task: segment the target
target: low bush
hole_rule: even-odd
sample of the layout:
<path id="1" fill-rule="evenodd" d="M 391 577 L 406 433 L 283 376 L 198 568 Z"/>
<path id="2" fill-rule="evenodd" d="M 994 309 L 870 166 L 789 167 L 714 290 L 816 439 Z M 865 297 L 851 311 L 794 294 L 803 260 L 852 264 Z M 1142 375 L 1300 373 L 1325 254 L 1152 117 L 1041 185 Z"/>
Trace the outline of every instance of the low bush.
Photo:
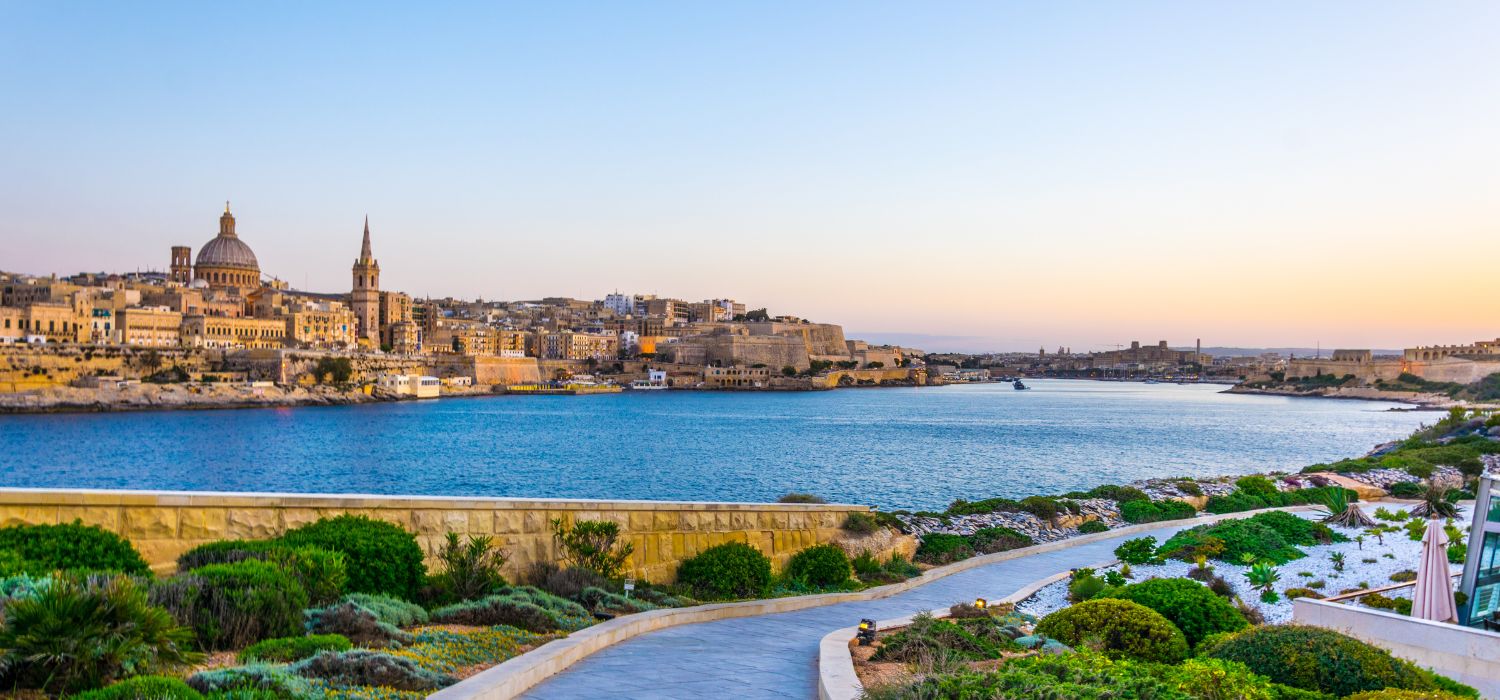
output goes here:
<path id="1" fill-rule="evenodd" d="M 1271 480 L 1263 476 L 1253 475 L 1239 478 L 1235 482 L 1236 490 L 1263 500 L 1274 500 L 1278 498 L 1281 492 Z"/>
<path id="2" fill-rule="evenodd" d="M 485 535 L 470 535 L 465 541 L 457 533 L 449 532 L 438 554 L 440 571 L 428 579 L 429 590 L 424 597 L 430 600 L 440 602 L 453 602 L 473 599 L 489 594 L 506 583 L 500 571 L 507 558 L 506 552 L 495 545 L 492 537 Z"/>
<path id="3" fill-rule="evenodd" d="M 1113 551 L 1119 560 L 1128 564 L 1141 565 L 1149 563 L 1157 557 L 1158 545 L 1156 538 L 1151 536 L 1127 539 Z"/>
<path id="4" fill-rule="evenodd" d="M 202 648 L 214 650 L 240 648 L 264 639 L 289 636 L 302 632 L 302 610 L 308 606 L 307 594 L 297 581 L 276 565 L 265 561 L 245 560 L 236 563 L 206 565 L 180 577 L 183 595 L 171 603 L 175 617 L 192 627 Z"/>
<path id="5" fill-rule="evenodd" d="M 868 550 L 863 550 L 860 554 L 850 560 L 851 565 L 856 575 L 862 577 L 880 573 L 884 570 L 881 562 Z"/>
<path id="6" fill-rule="evenodd" d="M 1314 599 L 1322 599 L 1324 596 L 1314 589 L 1309 587 L 1295 587 L 1286 589 L 1282 594 L 1289 600 L 1293 600 L 1297 598 L 1306 597 Z"/>
<path id="7" fill-rule="evenodd" d="M 372 594 L 355 593 L 344 596 L 341 601 L 353 603 L 371 611 L 381 621 L 400 628 L 426 623 L 429 619 L 427 611 L 421 606 L 391 596 Z"/>
<path id="8" fill-rule="evenodd" d="M 1033 539 L 1027 535 L 1007 527 L 987 527 L 978 530 L 967 537 L 970 546 L 976 553 L 983 554 L 1006 551 L 1033 545 Z"/>
<path id="9" fill-rule="evenodd" d="M 200 693 L 208 694 L 225 693 L 237 697 L 245 691 L 264 691 L 279 699 L 312 697 L 312 686 L 307 680 L 290 672 L 284 665 L 251 664 L 242 666 L 202 671 L 189 676 L 186 681 L 189 686 Z"/>
<path id="10" fill-rule="evenodd" d="M 1387 610 L 1404 615 L 1411 615 L 1413 600 L 1406 598 L 1392 598 L 1379 593 L 1372 593 L 1359 598 L 1360 602 L 1364 605 L 1373 608 Z"/>
<path id="11" fill-rule="evenodd" d="M 1188 647 L 1184 634 L 1158 612 L 1134 602 L 1117 599 L 1095 599 L 1076 604 L 1049 614 L 1038 622 L 1035 629 L 1036 633 L 1055 639 L 1071 646 L 1088 648 L 1113 659 L 1129 659 L 1170 664 L 1181 662 L 1187 655 Z"/>
<path id="12" fill-rule="evenodd" d="M 312 547 L 344 554 L 347 570 L 347 592 L 385 594 L 411 599 L 418 593 L 425 578 L 424 555 L 413 534 L 396 525 L 362 516 L 341 515 L 333 518 L 326 518 L 286 532 L 281 538 L 282 542 L 293 547 Z"/>
<path id="13" fill-rule="evenodd" d="M 640 598 L 630 598 L 598 588 L 591 587 L 584 590 L 580 595 L 577 602 L 592 611 L 617 615 L 641 612 L 657 609 L 657 605 Z"/>
<path id="14" fill-rule="evenodd" d="M 0 627 L 0 673 L 9 685 L 63 694 L 98 688 L 127 675 L 175 669 L 198 661 L 201 657 L 192 651 L 192 632 L 177 625 L 168 611 L 150 604 L 144 591 L 126 575 L 87 584 L 66 576 L 36 589 L 33 596 L 12 599 L 4 606 L 4 625 Z"/>
<path id="15" fill-rule="evenodd" d="M 999 657 L 1003 648 L 1017 648 L 1014 644 L 1003 645 L 976 635 L 955 621 L 934 619 L 928 612 L 916 616 L 907 627 L 882 639 L 882 644 L 871 659 L 878 661 L 924 662 L 939 657 L 946 657 L 964 660 L 990 659 Z"/>
<path id="16" fill-rule="evenodd" d="M 1391 496 L 1399 498 L 1416 498 L 1420 496 L 1422 492 L 1421 487 L 1417 482 L 1398 482 L 1391 485 L 1388 490 Z"/>
<path id="17" fill-rule="evenodd" d="M 778 498 L 777 503 L 804 504 L 823 504 L 827 502 L 824 498 L 813 494 L 797 492 L 789 492 Z"/>
<path id="18" fill-rule="evenodd" d="M 792 556 L 786 567 L 786 573 L 792 579 L 812 586 L 821 587 L 841 585 L 849 580 L 852 570 L 848 557 L 841 548 L 830 544 L 820 544 L 803 549 Z"/>
<path id="19" fill-rule="evenodd" d="M 1244 520 L 1226 520 L 1214 524 L 1197 526 L 1177 533 L 1160 547 L 1158 554 L 1167 557 L 1180 557 L 1189 552 L 1224 561 L 1241 562 L 1248 553 L 1258 561 L 1269 561 L 1282 564 L 1306 555 L 1290 544 L 1276 530 L 1252 519 Z"/>
<path id="20" fill-rule="evenodd" d="M 1209 513 L 1222 514 L 1255 510 L 1269 507 L 1268 503 L 1259 497 L 1237 490 L 1229 494 L 1210 496 L 1203 509 Z"/>
<path id="21" fill-rule="evenodd" d="M 345 651 L 353 648 L 350 640 L 342 635 L 334 634 L 278 638 L 263 640 L 243 649 L 237 656 L 238 662 L 242 664 L 257 662 L 286 663 L 307 658 L 324 651 Z"/>
<path id="22" fill-rule="evenodd" d="M 1131 501 L 1120 504 L 1121 517 L 1127 522 L 1137 524 L 1194 518 L 1197 513 L 1193 506 L 1187 503 L 1173 499 L 1159 501 L 1153 501 L 1143 500 Z"/>
<path id="23" fill-rule="evenodd" d="M 618 524 L 612 521 L 578 520 L 570 524 L 556 518 L 551 523 L 554 538 L 560 549 L 562 562 L 594 572 L 605 578 L 618 578 L 622 575 L 624 564 L 634 550 L 634 544 L 619 542 L 620 529 Z"/>
<path id="24" fill-rule="evenodd" d="M 942 565 L 969 558 L 974 556 L 974 551 L 967 538 L 960 535 L 945 533 L 929 533 L 922 536 L 915 557 L 916 561 L 933 565 Z"/>
<path id="25" fill-rule="evenodd" d="M 878 529 L 879 525 L 875 517 L 866 513 L 855 512 L 848 514 L 841 525 L 842 529 L 853 534 L 869 534 L 874 532 Z"/>
<path id="26" fill-rule="evenodd" d="M 1439 690 L 1430 690 L 1420 691 L 1393 689 L 1383 689 L 1383 690 L 1363 692 L 1348 696 L 1343 700 L 1464 700 L 1462 696 Z"/>
<path id="27" fill-rule="evenodd" d="M 1282 511 L 1270 511 L 1254 515 L 1247 521 L 1267 527 L 1279 534 L 1286 542 L 1292 545 L 1310 546 L 1329 543 L 1345 539 L 1338 536 L 1325 524 L 1307 519 Z"/>
<path id="28" fill-rule="evenodd" d="M 772 578 L 770 560 L 758 550 L 745 543 L 731 542 L 712 547 L 683 562 L 678 569 L 678 582 L 691 590 L 693 596 L 705 600 L 719 600 L 762 597 L 769 592 Z"/>
<path id="29" fill-rule="evenodd" d="M 1195 581 L 1179 578 L 1149 580 L 1107 590 L 1100 595 L 1104 598 L 1117 598 L 1132 601 L 1156 611 L 1182 631 L 1191 648 L 1207 637 L 1218 633 L 1238 631 L 1247 627 L 1248 623 L 1240 612 L 1229 602 Z"/>
<path id="30" fill-rule="evenodd" d="M 1105 484 L 1094 488 L 1087 492 L 1076 492 L 1065 494 L 1065 497 L 1079 499 L 1104 499 L 1111 500 L 1121 503 L 1137 500 L 1149 500 L 1149 495 L 1137 488 L 1130 486 Z"/>
<path id="31" fill-rule="evenodd" d="M 1331 630 L 1298 625 L 1277 625 L 1252 628 L 1207 642 L 1200 653 L 1209 657 L 1241 662 L 1255 672 L 1292 687 L 1326 693 L 1341 697 L 1360 692 L 1390 688 L 1413 690 L 1435 690 L 1439 684 L 1431 674 L 1378 648 Z"/>
<path id="32" fill-rule="evenodd" d="M 1108 531 L 1110 529 L 1107 524 L 1100 520 L 1089 520 L 1080 525 L 1078 529 L 1081 534 L 1094 534 Z"/>
<path id="33" fill-rule="evenodd" d="M 103 688 L 73 695 L 70 700 L 202 700 L 203 696 L 186 684 L 183 680 L 173 677 L 150 675 L 143 675 L 120 681 Z"/>
<path id="34" fill-rule="evenodd" d="M 371 686 L 406 691 L 431 691 L 453 684 L 457 680 L 451 676 L 423 669 L 412 660 L 377 651 L 354 650 L 342 652 L 324 652 L 292 665 L 288 670 L 300 676 L 324 680 L 335 686 Z"/>
<path id="35" fill-rule="evenodd" d="M 545 633 L 577 626 L 574 620 L 591 618 L 589 611 L 575 602 L 561 598 L 531 587 L 514 587 L 478 600 L 459 603 L 433 610 L 430 616 L 433 622 L 486 626 L 507 625 L 534 632 Z"/>
<path id="36" fill-rule="evenodd" d="M 0 551 L 10 551 L 13 555 L 10 574 L 23 573 L 41 575 L 57 571 L 117 572 L 134 575 L 149 576 L 151 572 L 141 555 L 129 542 L 119 536 L 96 525 L 85 526 L 79 520 L 69 524 L 49 525 L 18 525 L 0 528 Z"/>
<path id="37" fill-rule="evenodd" d="M 278 540 L 221 540 L 200 545 L 178 556 L 179 571 L 189 571 L 212 564 L 231 564 L 249 560 L 270 562 L 285 570 L 297 580 L 308 594 L 309 602 L 314 605 L 325 605 L 337 599 L 342 595 L 348 579 L 344 554 L 315 547 L 292 547 Z"/>
<path id="38" fill-rule="evenodd" d="M 354 602 L 344 601 L 323 608 L 306 610 L 304 615 L 308 632 L 316 634 L 344 636 L 357 646 L 371 648 L 382 648 L 396 644 L 410 643 L 411 636 L 390 623 L 382 621 L 376 613 Z"/>
<path id="39" fill-rule="evenodd" d="M 1051 520 L 1065 507 L 1055 499 L 1043 496 L 1029 496 L 1020 500 L 1020 509 L 1033 515 L 1042 520 Z"/>
<path id="40" fill-rule="evenodd" d="M 1083 568 L 1072 572 L 1068 589 L 1070 602 L 1077 603 L 1094 598 L 1108 586 L 1106 580 L 1096 575 L 1093 569 Z"/>

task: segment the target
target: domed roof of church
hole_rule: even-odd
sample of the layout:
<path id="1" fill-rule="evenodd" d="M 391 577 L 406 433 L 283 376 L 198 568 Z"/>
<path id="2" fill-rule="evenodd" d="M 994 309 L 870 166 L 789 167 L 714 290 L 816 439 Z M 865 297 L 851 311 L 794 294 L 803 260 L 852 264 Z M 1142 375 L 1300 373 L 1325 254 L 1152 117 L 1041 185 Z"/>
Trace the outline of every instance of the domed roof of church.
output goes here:
<path id="1" fill-rule="evenodd" d="M 195 266 L 228 267 L 259 271 L 258 261 L 250 247 L 238 238 L 235 229 L 235 220 L 229 209 L 229 205 L 226 201 L 225 213 L 220 217 L 220 230 L 217 236 L 205 244 L 200 250 L 196 259 Z"/>
<path id="2" fill-rule="evenodd" d="M 220 234 L 205 244 L 198 253 L 195 266 L 212 266 L 235 267 L 259 270 L 257 258 L 249 246 L 232 234 Z"/>

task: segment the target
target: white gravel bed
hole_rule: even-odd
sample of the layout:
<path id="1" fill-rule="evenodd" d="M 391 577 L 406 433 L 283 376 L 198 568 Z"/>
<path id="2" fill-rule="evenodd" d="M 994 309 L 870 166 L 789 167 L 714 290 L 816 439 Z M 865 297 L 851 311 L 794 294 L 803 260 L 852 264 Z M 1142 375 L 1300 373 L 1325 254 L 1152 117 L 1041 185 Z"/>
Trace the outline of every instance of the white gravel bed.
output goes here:
<path id="1" fill-rule="evenodd" d="M 1364 529 L 1333 527 L 1336 531 L 1350 538 L 1350 542 L 1298 547 L 1309 555 L 1277 567 L 1281 577 L 1275 587 L 1279 600 L 1275 603 L 1262 603 L 1259 591 L 1252 587 L 1244 575 L 1250 567 L 1228 562 L 1209 561 L 1216 573 L 1230 583 L 1241 599 L 1261 612 L 1268 624 L 1291 621 L 1293 604 L 1283 593 L 1286 589 L 1310 587 L 1309 583 L 1321 580 L 1326 584 L 1318 592 L 1326 598 L 1347 589 L 1377 588 L 1393 584 L 1389 576 L 1403 570 L 1416 571 L 1423 544 L 1411 540 L 1404 530 L 1385 534 L 1383 544 L 1367 533 L 1363 547 L 1352 538 L 1363 533 Z M 1067 594 L 1069 582 L 1065 580 L 1045 587 L 1016 606 L 1018 610 L 1040 618 L 1069 604 Z M 1152 578 L 1185 577 L 1196 564 L 1169 559 L 1165 564 L 1132 566 L 1132 581 L 1140 581 Z M 1344 571 L 1336 571 L 1330 557 L 1335 551 L 1345 554 Z M 1454 524 L 1467 531 L 1468 509 L 1463 509 Z M 1454 574 L 1462 572 L 1462 564 L 1450 566 Z M 1373 514 L 1374 508 L 1366 504 L 1367 514 Z"/>

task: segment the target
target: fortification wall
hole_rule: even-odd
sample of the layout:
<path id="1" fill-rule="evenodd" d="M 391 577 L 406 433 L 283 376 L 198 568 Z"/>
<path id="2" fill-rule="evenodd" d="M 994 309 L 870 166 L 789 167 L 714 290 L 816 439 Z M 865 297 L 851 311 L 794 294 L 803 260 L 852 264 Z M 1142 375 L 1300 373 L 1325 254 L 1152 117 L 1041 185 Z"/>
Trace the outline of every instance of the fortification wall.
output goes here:
<path id="1" fill-rule="evenodd" d="M 198 544 L 221 539 L 268 538 L 316 519 L 349 513 L 391 522 L 415 533 L 431 564 L 447 532 L 490 535 L 510 554 L 504 572 L 513 579 L 534 561 L 557 561 L 558 553 L 549 526 L 550 520 L 607 520 L 620 524 L 624 539 L 636 548 L 626 567 L 637 577 L 654 582 L 673 582 L 680 562 L 712 546 L 732 541 L 748 543 L 768 555 L 779 570 L 794 553 L 814 544 L 835 542 L 855 554 L 866 548 L 882 559 L 897 551 L 911 557 L 915 548 L 914 538 L 883 533 L 854 539 L 839 527 L 850 512 L 868 512 L 868 507 L 847 505 L 776 504 L 288 494 L 242 494 L 186 492 L 0 489 L 0 527 L 19 524 L 57 524 L 77 520 L 109 529 L 129 539 L 157 572 L 172 571 L 177 556 Z"/>
<path id="2" fill-rule="evenodd" d="M 1398 360 L 1375 360 L 1367 362 L 1325 359 L 1312 359 L 1300 358 L 1289 361 L 1285 376 L 1289 378 L 1314 377 L 1321 374 L 1342 377 L 1346 375 L 1354 375 L 1359 382 L 1368 383 L 1379 379 L 1394 380 L 1403 372 L 1403 363 Z"/>
<path id="3" fill-rule="evenodd" d="M 1441 382 L 1453 382 L 1466 384 L 1478 381 L 1492 374 L 1500 373 L 1500 358 L 1494 359 L 1443 358 L 1438 360 L 1407 362 L 1408 371 L 1430 381 Z"/>
<path id="4" fill-rule="evenodd" d="M 79 377 L 98 375 L 116 375 L 129 379 L 138 379 L 157 370 L 177 365 L 192 374 L 209 369 L 216 355 L 200 349 L 157 349 L 111 346 L 73 345 L 59 346 L 0 345 L 0 393 L 14 393 L 69 385 Z M 152 370 L 152 356 L 158 364 Z"/>

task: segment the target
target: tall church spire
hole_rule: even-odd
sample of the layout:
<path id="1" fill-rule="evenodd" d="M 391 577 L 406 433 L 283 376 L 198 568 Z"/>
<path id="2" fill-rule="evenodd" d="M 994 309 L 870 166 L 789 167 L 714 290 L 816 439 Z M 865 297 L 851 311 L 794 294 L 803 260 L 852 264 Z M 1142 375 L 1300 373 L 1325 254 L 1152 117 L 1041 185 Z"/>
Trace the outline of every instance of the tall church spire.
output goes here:
<path id="1" fill-rule="evenodd" d="M 368 220 L 368 215 L 366 215 L 364 224 L 363 239 L 360 257 L 360 260 L 367 262 L 373 259 L 371 247 L 370 234 Z"/>

